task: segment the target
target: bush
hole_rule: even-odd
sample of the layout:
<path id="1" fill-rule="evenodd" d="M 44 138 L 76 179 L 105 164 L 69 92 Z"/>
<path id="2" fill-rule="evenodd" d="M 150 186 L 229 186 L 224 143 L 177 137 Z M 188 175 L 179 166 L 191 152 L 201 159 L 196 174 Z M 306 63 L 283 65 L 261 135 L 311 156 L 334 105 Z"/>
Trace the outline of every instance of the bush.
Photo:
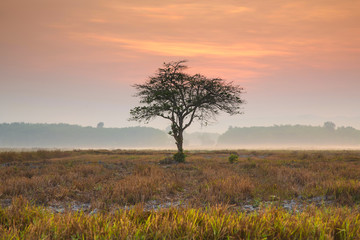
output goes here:
<path id="1" fill-rule="evenodd" d="M 181 152 L 177 152 L 173 157 L 175 161 L 179 163 L 184 162 L 185 162 L 185 158 L 186 158 L 185 154 Z"/>
<path id="2" fill-rule="evenodd" d="M 232 163 L 237 162 L 239 160 L 239 156 L 235 154 L 231 154 L 228 159 L 229 162 Z"/>

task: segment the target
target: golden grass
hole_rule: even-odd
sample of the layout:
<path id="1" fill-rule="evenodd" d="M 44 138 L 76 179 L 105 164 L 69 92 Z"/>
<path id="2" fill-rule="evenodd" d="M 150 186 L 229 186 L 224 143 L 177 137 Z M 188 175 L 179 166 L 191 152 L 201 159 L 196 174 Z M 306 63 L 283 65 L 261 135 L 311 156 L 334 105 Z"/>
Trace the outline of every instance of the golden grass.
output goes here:
<path id="1" fill-rule="evenodd" d="M 85 151 L 66 151 L 6 152 L 0 153 L 0 202 L 12 200 L 11 206 L 0 207 L 0 239 L 360 239 L 360 151 L 195 151 L 187 153 L 187 162 L 179 164 L 158 164 L 161 160 L 173 153 L 168 151 L 83 150 Z M 280 201 L 293 198 L 304 200 L 318 196 L 329 198 L 331 205 L 318 207 L 304 203 L 305 208 L 289 211 L 281 207 Z M 63 213 L 52 212 L 48 206 L 59 205 L 65 207 L 74 203 L 89 203 L 90 209 L 86 213 L 67 210 Z M 155 201 L 156 203 L 181 202 L 181 206 L 148 211 L 144 210 L 145 205 Z M 254 212 L 247 213 L 239 210 L 245 204 L 261 205 L 262 201 L 276 200 Z M 239 160 L 232 164 L 228 162 L 228 157 L 234 153 L 239 155 Z M 98 210 L 96 214 L 89 213 L 93 208 Z"/>
<path id="2" fill-rule="evenodd" d="M 264 208 L 255 213 L 249 214 L 233 211 L 224 206 L 216 206 L 203 209 L 185 208 L 187 209 L 177 208 L 164 209 L 157 211 L 145 211 L 140 207 L 136 207 L 130 210 L 120 210 L 113 213 L 101 213 L 94 215 L 89 215 L 82 212 L 69 212 L 62 214 L 54 214 L 43 208 L 29 205 L 27 201 L 21 198 L 15 198 L 12 206 L 6 209 L 0 208 L 0 239 L 7 239 L 360 239 L 360 219 L 359 211 L 354 209 L 345 207 L 339 208 L 315 208 L 311 206 L 301 212 L 291 213 L 282 209 L 271 207 Z"/>

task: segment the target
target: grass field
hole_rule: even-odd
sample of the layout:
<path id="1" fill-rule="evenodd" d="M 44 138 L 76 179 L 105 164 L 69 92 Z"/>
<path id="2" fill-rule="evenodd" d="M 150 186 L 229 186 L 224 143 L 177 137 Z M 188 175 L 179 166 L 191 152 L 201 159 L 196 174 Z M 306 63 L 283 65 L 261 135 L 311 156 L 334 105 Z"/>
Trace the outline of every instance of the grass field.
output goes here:
<path id="1" fill-rule="evenodd" d="M 194 238 L 199 239 L 360 239 L 360 151 L 194 151 L 187 153 L 187 162 L 179 164 L 168 163 L 165 159 L 174 153 L 168 151 L 83 150 L 71 151 L 0 152 L 0 199 L 2 207 L 0 211 L 0 238 L 7 239 L 25 238 L 30 239 L 110 239 Z M 228 159 L 231 154 L 236 154 L 240 157 L 237 162 L 230 164 Z"/>

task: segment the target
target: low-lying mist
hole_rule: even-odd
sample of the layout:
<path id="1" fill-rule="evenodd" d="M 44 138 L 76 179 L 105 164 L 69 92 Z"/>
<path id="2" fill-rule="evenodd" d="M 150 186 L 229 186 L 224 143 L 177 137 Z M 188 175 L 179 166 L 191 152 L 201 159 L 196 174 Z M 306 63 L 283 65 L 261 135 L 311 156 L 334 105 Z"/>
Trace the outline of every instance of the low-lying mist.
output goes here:
<path id="1" fill-rule="evenodd" d="M 65 124 L 50 124 L 4 123 L 0 125 L 0 149 L 35 149 L 39 148 L 56 149 L 88 149 L 92 148 L 113 149 L 125 148 L 128 149 L 133 149 L 176 150 L 174 139 L 164 131 L 158 129 L 147 127 L 111 128 L 105 128 L 101 125 L 96 128 Z M 184 133 L 184 146 L 186 150 L 207 150 L 230 149 L 313 149 L 325 150 L 330 149 L 360 149 L 360 130 L 350 127 L 340 127 L 336 128 L 334 124 L 325 124 L 323 126 L 288 125 L 265 127 L 230 127 L 224 134 L 202 132 Z"/>

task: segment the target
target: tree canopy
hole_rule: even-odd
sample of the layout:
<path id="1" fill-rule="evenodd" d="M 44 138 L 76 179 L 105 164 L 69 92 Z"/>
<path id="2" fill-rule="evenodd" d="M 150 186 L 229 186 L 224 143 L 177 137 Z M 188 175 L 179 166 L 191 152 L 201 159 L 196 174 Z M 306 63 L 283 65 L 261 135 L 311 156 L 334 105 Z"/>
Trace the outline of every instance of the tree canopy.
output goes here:
<path id="1" fill-rule="evenodd" d="M 183 72 L 187 67 L 184 60 L 168 63 L 164 63 L 163 67 L 158 69 L 155 75 L 151 77 L 143 84 L 138 84 L 134 85 L 137 91 L 136 96 L 140 98 L 140 105 L 130 110 L 131 120 L 148 122 L 157 116 L 171 121 L 171 134 L 175 139 L 179 154 L 183 153 L 183 133 L 195 120 L 199 121 L 202 125 L 206 125 L 222 111 L 231 115 L 242 113 L 240 106 L 244 101 L 241 97 L 243 92 L 243 88 L 230 82 L 229 83 L 220 78 L 209 78 L 199 74 L 191 75 Z"/>

